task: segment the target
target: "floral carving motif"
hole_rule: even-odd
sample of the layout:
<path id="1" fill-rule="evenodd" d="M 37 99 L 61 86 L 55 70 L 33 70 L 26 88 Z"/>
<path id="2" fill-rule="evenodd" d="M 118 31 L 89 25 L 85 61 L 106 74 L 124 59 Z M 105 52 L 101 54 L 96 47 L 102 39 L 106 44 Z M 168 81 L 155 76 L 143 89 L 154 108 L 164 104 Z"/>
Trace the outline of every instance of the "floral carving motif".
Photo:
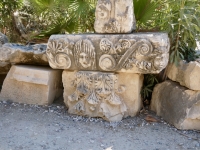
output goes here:
<path id="1" fill-rule="evenodd" d="M 118 92 L 117 87 L 117 76 L 113 73 L 90 72 L 85 71 L 80 71 L 76 73 L 76 77 L 73 83 L 76 88 L 75 92 L 67 97 L 70 103 L 74 103 L 74 109 L 78 112 L 82 112 L 87 111 L 84 109 L 89 108 L 91 112 L 92 111 L 96 111 L 98 114 L 100 107 L 101 103 L 105 103 L 106 105 L 110 105 L 113 107 L 122 107 L 119 105 L 124 105 L 122 99 L 115 93 Z M 89 104 L 89 107 L 84 106 Z"/>
<path id="2" fill-rule="evenodd" d="M 119 70 L 123 68 L 126 69 L 130 69 L 134 67 L 135 66 L 139 69 L 144 71 L 148 71 L 155 70 L 153 71 L 159 70 L 165 67 L 167 63 L 168 62 L 164 61 L 167 56 L 161 52 L 156 49 L 153 48 L 153 46 L 150 41 L 149 41 L 145 39 L 141 39 L 137 41 L 136 40 L 120 39 L 115 46 L 110 40 L 104 38 L 100 43 L 100 48 L 103 54 L 100 58 L 99 61 L 99 65 L 102 70 L 108 71 L 112 71 Z M 104 50 L 106 49 L 107 51 Z"/>
<path id="3" fill-rule="evenodd" d="M 72 55 L 72 51 L 69 48 L 70 42 L 69 44 L 68 40 L 55 40 L 51 39 L 53 40 L 49 40 L 47 47 L 46 54 L 47 52 L 47 56 L 49 60 L 50 66 L 53 68 L 67 69 L 71 67 L 71 60 L 70 55 Z"/>

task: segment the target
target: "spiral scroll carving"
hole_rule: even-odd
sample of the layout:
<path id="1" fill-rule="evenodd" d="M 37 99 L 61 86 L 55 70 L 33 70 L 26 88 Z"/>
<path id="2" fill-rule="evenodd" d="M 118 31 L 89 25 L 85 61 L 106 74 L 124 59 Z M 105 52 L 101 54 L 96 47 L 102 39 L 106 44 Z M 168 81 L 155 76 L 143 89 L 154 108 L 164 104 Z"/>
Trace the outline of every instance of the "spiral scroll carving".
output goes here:
<path id="1" fill-rule="evenodd" d="M 144 40 L 140 40 L 144 42 L 144 43 L 139 46 L 138 51 L 140 54 L 146 56 L 152 53 L 153 49 L 153 48 L 150 42 L 146 40 L 142 39 Z"/>
<path id="2" fill-rule="evenodd" d="M 110 55 L 106 54 L 105 54 L 101 56 L 99 61 L 99 65 L 101 68 L 102 69 L 106 71 L 112 71 L 116 66 L 116 62 L 114 58 Z"/>
<path id="3" fill-rule="evenodd" d="M 67 69 L 71 67 L 71 60 L 69 56 L 67 54 L 63 53 L 58 53 L 55 57 L 55 61 L 56 65 L 62 68 L 63 68 Z"/>

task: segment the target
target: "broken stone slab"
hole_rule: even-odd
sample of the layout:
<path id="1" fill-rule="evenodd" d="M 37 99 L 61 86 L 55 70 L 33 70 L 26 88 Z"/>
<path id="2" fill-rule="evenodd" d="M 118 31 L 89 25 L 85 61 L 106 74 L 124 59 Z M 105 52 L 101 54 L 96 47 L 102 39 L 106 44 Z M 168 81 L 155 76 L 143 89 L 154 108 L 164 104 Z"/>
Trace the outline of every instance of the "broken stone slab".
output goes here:
<path id="1" fill-rule="evenodd" d="M 95 19 L 94 28 L 97 33 L 130 33 L 134 30 L 136 29 L 136 22 L 134 13 L 133 0 L 98 0 L 95 13 Z"/>
<path id="2" fill-rule="evenodd" d="M 0 48 L 3 44 L 8 43 L 8 39 L 6 35 L 5 35 L 0 32 Z"/>
<path id="3" fill-rule="evenodd" d="M 176 128 L 181 129 L 195 129 L 200 130 L 200 91 L 194 91 L 182 86 L 176 82 L 174 82 L 170 80 L 169 80 L 162 83 L 156 85 L 153 91 L 151 103 L 151 107 L 150 105 L 151 110 L 156 112 L 158 116 L 160 116 L 165 120 L 171 124 L 173 124 Z"/>
<path id="4" fill-rule="evenodd" d="M 0 47 L 0 74 L 4 74 L 8 72 L 11 66 L 11 64 L 26 64 L 43 65 L 48 65 L 48 60 L 46 54 L 46 44 L 42 44 L 28 45 L 26 46 L 18 44 L 11 43 L 7 43 Z"/>
<path id="5" fill-rule="evenodd" d="M 51 104 L 54 100 L 55 99 L 62 95 L 63 90 L 62 89 L 62 70 L 54 70 L 49 67 L 34 66 L 24 65 L 13 65 L 6 77 L 4 81 L 0 95 L 0 100 L 10 100 L 14 102 L 26 103 L 27 104 L 47 105 Z"/>
<path id="6" fill-rule="evenodd" d="M 192 90 L 200 90 L 200 63 L 196 61 L 192 61 L 188 63 L 182 60 L 177 67 L 175 64 L 170 64 L 169 67 L 167 74 L 168 78 L 169 78 L 174 81 L 179 82 L 181 85 L 186 87 Z"/>
<path id="7" fill-rule="evenodd" d="M 140 110 L 142 106 L 142 102 L 140 92 L 143 82 L 143 75 L 139 74 L 125 73 L 108 73 L 104 72 L 84 71 L 68 71 L 64 70 L 62 76 L 63 83 L 64 87 L 64 101 L 67 107 L 69 113 L 74 114 L 92 117 L 101 117 L 108 121 L 121 121 L 123 117 L 131 116 L 135 116 Z"/>
<path id="8" fill-rule="evenodd" d="M 146 74 L 153 73 L 158 73 L 163 70 L 166 66 L 168 62 L 169 56 L 169 45 L 170 47 L 168 36 L 166 33 L 140 33 L 136 34 L 88 34 L 66 35 L 52 35 L 48 41 L 47 50 L 47 55 L 49 62 L 50 66 L 55 69 L 76 70 L 103 71 L 138 73 Z"/>

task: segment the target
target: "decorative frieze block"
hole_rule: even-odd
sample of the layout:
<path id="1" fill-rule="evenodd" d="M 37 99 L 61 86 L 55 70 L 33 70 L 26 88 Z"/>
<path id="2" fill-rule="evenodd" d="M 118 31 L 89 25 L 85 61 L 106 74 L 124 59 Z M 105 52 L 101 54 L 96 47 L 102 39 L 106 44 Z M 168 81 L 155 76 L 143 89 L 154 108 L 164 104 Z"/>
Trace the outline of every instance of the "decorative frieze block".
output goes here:
<path id="1" fill-rule="evenodd" d="M 73 72 L 67 71 L 63 71 L 62 80 L 63 78 L 64 92 L 64 101 L 68 108 L 69 113 L 88 116 L 93 117 L 101 117 L 109 121 L 120 121 L 123 117 L 130 116 L 134 116 L 138 113 L 141 108 L 142 104 L 140 95 L 140 91 L 143 81 L 143 75 L 127 73 L 111 73 L 99 72 L 83 71 Z"/>
<path id="2" fill-rule="evenodd" d="M 62 71 L 60 70 L 54 70 L 49 67 L 44 67 L 24 65 L 13 65 L 11 68 L 4 81 L 0 95 L 0 100 L 11 100 L 15 102 L 27 103 L 28 104 L 46 105 L 51 104 L 54 100 L 55 99 L 61 96 L 63 92 L 62 85 Z"/>
<path id="3" fill-rule="evenodd" d="M 133 11 L 133 0 L 98 0 L 97 6 L 96 7 L 95 18 L 96 18 L 94 26 L 96 32 L 99 33 L 130 33 L 134 30 L 136 29 L 136 24 L 135 17 Z"/>
<path id="4" fill-rule="evenodd" d="M 69 35 L 52 35 L 49 40 L 46 51 L 50 66 L 55 69 L 78 70 L 105 71 L 140 73 L 144 74 L 153 73 L 158 73 L 163 70 L 166 66 L 168 62 L 169 53 L 169 41 L 168 37 L 166 33 L 146 33 L 142 34 L 122 34 L 118 35 L 100 34 L 91 34 Z"/>

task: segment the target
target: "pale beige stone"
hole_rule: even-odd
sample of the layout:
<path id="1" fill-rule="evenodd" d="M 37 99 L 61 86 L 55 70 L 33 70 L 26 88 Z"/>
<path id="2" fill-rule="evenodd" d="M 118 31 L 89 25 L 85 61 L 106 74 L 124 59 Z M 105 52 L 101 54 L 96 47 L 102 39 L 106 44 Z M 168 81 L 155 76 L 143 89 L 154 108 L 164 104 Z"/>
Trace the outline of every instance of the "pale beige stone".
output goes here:
<path id="1" fill-rule="evenodd" d="M 135 116 L 140 110 L 142 106 L 142 102 L 140 92 L 143 82 L 143 75 L 140 74 L 118 73 L 92 72 L 93 71 L 78 71 L 80 72 L 72 71 L 68 71 L 64 70 L 62 77 L 64 88 L 64 101 L 68 109 L 69 113 L 86 116 L 93 117 L 101 117 L 108 121 L 120 121 L 124 117 L 131 116 Z"/>
<path id="2" fill-rule="evenodd" d="M 11 100 L 15 102 L 18 102 L 30 104 L 47 105 L 51 104 L 54 100 L 55 99 L 62 95 L 63 90 L 62 89 L 62 70 L 54 70 L 48 67 L 31 66 L 27 65 L 13 65 L 6 77 L 3 84 L 2 90 L 0 94 L 0 100 Z"/>
<path id="3" fill-rule="evenodd" d="M 151 107 L 150 105 L 151 110 L 155 111 L 157 115 L 163 117 L 163 119 L 172 124 L 177 128 L 180 129 L 195 129 L 200 130 L 200 91 L 194 91 L 182 86 L 176 82 L 174 82 L 169 80 L 164 82 L 157 85 L 156 86 L 153 91 L 151 103 Z"/>
<path id="4" fill-rule="evenodd" d="M 177 66 L 174 64 L 169 65 L 168 70 L 167 76 L 172 80 L 180 83 L 181 85 L 193 90 L 200 90 L 200 63 L 196 61 L 192 61 L 188 63 L 182 60 L 182 62 L 181 60 L 178 66 Z"/>
<path id="5" fill-rule="evenodd" d="M 154 73 L 158 73 L 164 69 L 168 63 L 169 55 L 169 47 L 170 45 L 167 33 L 136 33 L 134 34 L 90 34 L 68 35 L 52 35 L 49 39 L 46 52 L 50 66 L 55 69 L 76 70 L 96 71 L 119 72 L 140 73 L 145 74 Z"/>
<path id="6" fill-rule="evenodd" d="M 96 17 L 94 25 L 94 28 L 97 33 L 131 33 L 132 31 L 136 29 L 136 24 L 134 12 L 133 8 L 133 0 L 98 0 L 96 8 L 95 17 Z"/>

